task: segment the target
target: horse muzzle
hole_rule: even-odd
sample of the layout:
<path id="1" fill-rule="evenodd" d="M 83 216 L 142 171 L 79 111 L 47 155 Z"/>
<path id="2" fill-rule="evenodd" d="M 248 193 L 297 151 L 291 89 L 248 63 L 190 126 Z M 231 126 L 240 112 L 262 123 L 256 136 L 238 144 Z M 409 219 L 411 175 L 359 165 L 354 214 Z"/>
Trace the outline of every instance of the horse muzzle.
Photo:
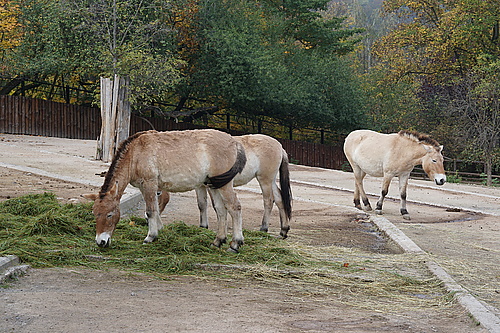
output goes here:
<path id="1" fill-rule="evenodd" d="M 96 240 L 95 238 L 96 243 L 99 247 L 106 248 L 110 246 L 111 240 L 111 236 L 109 233 L 105 232 L 102 233 L 97 235 L 96 236 Z"/>
<path id="2" fill-rule="evenodd" d="M 446 181 L 446 175 L 440 174 L 436 174 L 434 177 L 435 183 L 438 185 L 443 185 Z"/>

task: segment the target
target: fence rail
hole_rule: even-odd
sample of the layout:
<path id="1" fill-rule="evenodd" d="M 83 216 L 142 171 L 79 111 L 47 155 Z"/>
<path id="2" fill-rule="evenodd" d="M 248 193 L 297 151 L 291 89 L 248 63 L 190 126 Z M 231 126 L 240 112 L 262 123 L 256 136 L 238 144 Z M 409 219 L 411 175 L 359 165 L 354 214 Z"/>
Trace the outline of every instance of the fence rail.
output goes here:
<path id="1" fill-rule="evenodd" d="M 101 123 L 101 114 L 99 109 L 24 97 L 20 96 L 0 95 L 0 133 L 47 136 L 66 138 L 94 140 L 100 135 Z M 288 153 L 291 161 L 303 165 L 335 169 L 340 169 L 346 160 L 341 146 L 336 146 L 277 138 Z M 160 131 L 194 129 L 205 127 L 185 122 L 177 122 L 167 119 L 151 117 L 143 117 L 132 114 L 131 119 L 130 134 L 146 130 L 155 129 Z M 220 129 L 235 135 L 244 133 L 224 129 Z"/>

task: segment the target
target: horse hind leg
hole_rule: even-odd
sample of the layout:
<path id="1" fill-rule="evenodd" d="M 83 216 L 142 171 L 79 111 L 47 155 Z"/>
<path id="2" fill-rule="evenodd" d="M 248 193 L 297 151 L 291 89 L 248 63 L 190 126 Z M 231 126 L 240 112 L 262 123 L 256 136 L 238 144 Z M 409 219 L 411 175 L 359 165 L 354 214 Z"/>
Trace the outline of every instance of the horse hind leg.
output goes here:
<path id="1" fill-rule="evenodd" d="M 215 189 L 209 188 L 210 195 L 213 201 L 213 207 L 216 213 L 217 219 L 217 232 L 216 237 L 212 245 L 213 245 L 219 248 L 227 241 L 227 210 L 225 206 L 222 198 L 219 192 L 219 189 Z"/>
<path id="2" fill-rule="evenodd" d="M 280 223 L 281 229 L 280 234 L 284 240 L 285 238 L 286 240 L 290 227 L 289 223 L 290 219 L 289 213 L 287 213 L 287 209 L 285 208 L 285 204 L 282 197 L 281 193 L 276 184 L 274 184 L 273 189 L 274 196 L 276 205 L 278 207 L 280 218 Z"/>
<path id="3" fill-rule="evenodd" d="M 225 207 L 224 212 L 228 211 L 231 216 L 233 225 L 233 231 L 232 240 L 228 251 L 237 253 L 239 251 L 239 247 L 244 244 L 243 230 L 242 225 L 241 204 L 233 188 L 231 183 L 219 189 L 212 191 L 215 206 L 216 205 Z M 225 239 L 227 232 L 227 220 L 225 212 L 219 221 L 219 215 L 218 213 L 219 226 L 219 230 L 217 238 L 221 238 Z M 221 227 L 221 222 L 224 223 L 224 228 Z M 221 235 L 223 231 L 225 235 Z"/>
<path id="4" fill-rule="evenodd" d="M 261 188 L 262 196 L 263 198 L 264 212 L 260 229 L 259 231 L 268 232 L 269 226 L 269 222 L 274 202 L 272 183 L 272 179 L 271 181 L 266 180 L 262 178 L 258 177 L 257 179 Z"/>
<path id="5" fill-rule="evenodd" d="M 355 207 L 361 210 L 363 210 L 362 206 L 361 205 L 360 196 L 363 203 L 364 207 L 366 211 L 371 211 L 372 209 L 367 196 L 364 190 L 363 183 L 364 178 L 366 175 L 366 173 L 356 166 L 357 167 L 353 167 L 354 174 L 355 180 L 354 199 L 354 203 Z"/>

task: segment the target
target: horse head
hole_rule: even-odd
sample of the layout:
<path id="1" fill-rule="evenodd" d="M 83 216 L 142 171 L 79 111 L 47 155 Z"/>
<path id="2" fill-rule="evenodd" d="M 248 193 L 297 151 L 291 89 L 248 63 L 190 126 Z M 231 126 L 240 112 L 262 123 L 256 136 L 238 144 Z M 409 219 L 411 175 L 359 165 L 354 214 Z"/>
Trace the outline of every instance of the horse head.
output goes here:
<path id="1" fill-rule="evenodd" d="M 84 194 L 83 197 L 94 200 L 93 213 L 96 219 L 96 242 L 99 247 L 109 247 L 112 234 L 120 218 L 120 200 L 118 194 L 118 181 L 111 188 L 110 190 L 104 193 L 94 194 Z"/>
<path id="2" fill-rule="evenodd" d="M 425 155 L 422 159 L 422 166 L 424 170 L 429 177 L 434 180 L 437 185 L 443 185 L 446 181 L 446 177 L 443 163 L 444 159 L 442 155 L 443 146 L 432 146 L 423 144 L 426 151 Z"/>

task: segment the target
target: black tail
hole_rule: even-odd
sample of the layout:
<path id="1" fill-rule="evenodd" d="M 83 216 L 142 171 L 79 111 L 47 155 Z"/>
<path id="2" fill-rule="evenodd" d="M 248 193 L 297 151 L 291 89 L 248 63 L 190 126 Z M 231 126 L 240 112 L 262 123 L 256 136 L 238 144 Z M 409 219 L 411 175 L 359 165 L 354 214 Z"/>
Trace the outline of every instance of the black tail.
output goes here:
<path id="1" fill-rule="evenodd" d="M 230 182 L 236 175 L 242 171 L 245 166 L 246 162 L 246 157 L 245 152 L 243 146 L 239 143 L 237 143 L 237 155 L 236 160 L 234 164 L 229 171 L 217 176 L 212 177 L 208 177 L 208 181 L 205 183 L 210 187 L 216 189 L 220 188 L 224 186 Z"/>
<path id="2" fill-rule="evenodd" d="M 282 156 L 282 161 L 279 172 L 280 174 L 280 189 L 282 200 L 286 214 L 287 214 L 288 219 L 291 219 L 292 211 L 292 194 L 290 185 L 289 168 L 288 169 L 289 163 L 287 154 L 283 149 Z"/>

